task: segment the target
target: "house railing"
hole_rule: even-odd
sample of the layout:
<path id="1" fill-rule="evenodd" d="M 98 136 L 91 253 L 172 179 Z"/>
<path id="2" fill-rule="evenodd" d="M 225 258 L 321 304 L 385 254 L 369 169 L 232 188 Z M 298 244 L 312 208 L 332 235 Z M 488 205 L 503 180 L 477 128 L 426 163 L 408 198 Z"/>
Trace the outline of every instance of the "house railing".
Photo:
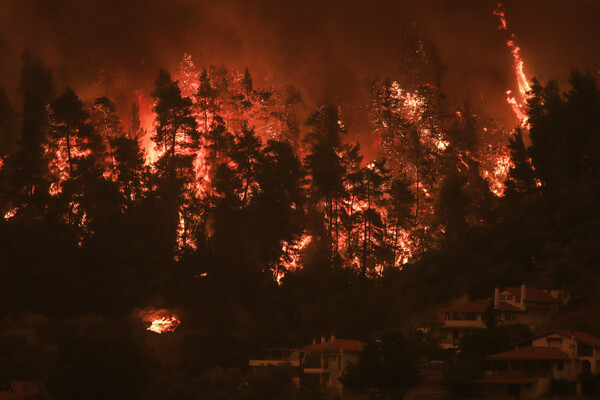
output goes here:
<path id="1" fill-rule="evenodd" d="M 486 377 L 503 378 L 551 378 L 553 373 L 549 370 L 528 370 L 516 369 L 514 370 L 498 370 L 486 371 Z"/>
<path id="2" fill-rule="evenodd" d="M 298 360 L 300 353 L 300 349 L 294 348 L 268 348 L 253 358 L 256 359 L 275 361 Z"/>

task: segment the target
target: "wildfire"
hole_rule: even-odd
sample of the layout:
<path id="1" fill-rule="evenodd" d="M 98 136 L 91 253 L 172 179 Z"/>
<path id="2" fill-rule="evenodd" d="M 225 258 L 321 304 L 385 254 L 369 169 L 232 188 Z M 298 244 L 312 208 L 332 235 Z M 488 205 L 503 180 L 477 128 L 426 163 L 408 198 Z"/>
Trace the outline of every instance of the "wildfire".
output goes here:
<path id="1" fill-rule="evenodd" d="M 141 319 L 149 325 L 146 330 L 160 334 L 173 332 L 177 329 L 181 322 L 178 318 L 176 314 L 166 309 L 157 309 L 147 308 L 136 312 Z"/>
<path id="2" fill-rule="evenodd" d="M 152 321 L 151 325 L 146 330 L 160 334 L 168 332 L 172 332 L 176 330 L 180 323 L 180 322 L 177 318 L 173 316 L 163 317 Z"/>
<path id="3" fill-rule="evenodd" d="M 516 117 L 519 119 L 521 126 L 526 127 L 527 125 L 527 114 L 522 110 L 528 98 L 531 87 L 524 71 L 524 62 L 520 54 L 520 48 L 516 43 L 516 39 L 514 34 L 510 34 L 510 39 L 507 40 L 506 44 L 510 51 L 513 58 L 513 71 L 516 78 L 519 91 L 520 103 L 510 90 L 506 91 L 508 104 L 510 105 Z M 507 21 L 505 15 L 503 4 L 499 3 L 495 11 L 494 10 L 494 15 L 498 16 L 500 23 L 498 29 L 505 31 L 508 31 Z"/>
<path id="4" fill-rule="evenodd" d="M 279 261 L 281 267 L 276 269 L 274 274 L 274 276 L 279 285 L 282 279 L 287 271 L 294 271 L 302 267 L 300 260 L 302 253 L 311 242 L 312 240 L 312 236 L 304 233 L 296 245 L 291 245 L 285 241 L 283 242 L 282 247 L 283 254 Z"/>
<path id="5" fill-rule="evenodd" d="M 397 81 L 393 81 L 391 86 L 393 98 L 398 101 L 398 107 L 397 112 L 401 112 L 405 118 L 413 122 L 421 119 L 423 112 L 423 108 L 425 104 L 425 100 L 422 96 L 415 92 L 411 93 L 403 89 Z"/>
<path id="6" fill-rule="evenodd" d="M 494 166 L 491 172 L 487 170 L 483 172 L 483 177 L 489 182 L 490 186 L 490 190 L 498 197 L 502 197 L 504 193 L 505 187 L 505 182 L 508 176 L 510 169 L 513 165 L 510 154 L 503 154 L 498 157 L 494 162 Z"/>
<path id="7" fill-rule="evenodd" d="M 135 92 L 137 99 L 137 104 L 139 111 L 139 117 L 141 126 L 144 132 L 146 133 L 140 140 L 144 153 L 146 165 L 150 165 L 159 159 L 161 154 L 160 149 L 157 149 L 155 144 L 151 139 L 154 128 L 153 124 L 156 117 L 155 113 L 152 110 L 152 103 L 146 99 L 146 98 L 142 90 L 136 90 Z"/>
<path id="8" fill-rule="evenodd" d="M 14 207 L 16 208 L 11 209 L 4 214 L 4 219 L 7 220 L 8 220 L 15 216 L 18 211 L 18 207 Z"/>
<path id="9" fill-rule="evenodd" d="M 50 158 L 49 168 L 52 175 L 56 177 L 56 181 L 51 183 L 49 190 L 49 192 L 52 196 L 56 196 L 62 192 L 62 185 L 70 176 L 70 169 L 68 160 L 68 156 L 66 139 L 63 139 L 58 142 L 51 145 L 46 145 L 45 152 Z M 71 158 L 74 160 L 80 158 L 85 158 L 91 155 L 92 151 L 88 148 L 82 149 L 78 146 L 72 144 L 71 151 Z"/>

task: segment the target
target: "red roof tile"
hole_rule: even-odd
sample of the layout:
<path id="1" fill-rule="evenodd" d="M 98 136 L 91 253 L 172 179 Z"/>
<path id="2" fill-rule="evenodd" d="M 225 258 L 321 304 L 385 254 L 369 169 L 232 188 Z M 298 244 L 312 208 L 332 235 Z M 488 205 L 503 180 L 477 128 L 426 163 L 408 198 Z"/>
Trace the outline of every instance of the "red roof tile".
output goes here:
<path id="1" fill-rule="evenodd" d="M 453 330 L 461 330 L 459 331 L 466 330 L 480 330 L 487 329 L 483 326 L 476 326 L 468 325 L 463 326 L 457 325 L 454 325 L 450 326 L 444 326 L 439 329 L 452 331 Z"/>
<path id="2" fill-rule="evenodd" d="M 333 341 L 329 341 L 324 343 L 304 346 L 305 350 L 326 351 L 337 351 L 341 350 L 348 351 L 360 352 L 367 343 L 360 341 L 356 340 L 342 339 L 334 339 Z"/>
<path id="3" fill-rule="evenodd" d="M 600 338 L 591 335 L 584 332 L 578 331 L 555 331 L 549 334 L 555 333 L 560 335 L 566 337 L 570 338 L 572 336 L 578 341 L 593 347 L 600 347 Z M 549 336 L 547 334 L 539 337 Z"/>
<path id="4" fill-rule="evenodd" d="M 501 377 L 493 377 L 491 378 L 485 378 L 477 380 L 477 382 L 482 383 L 496 383 L 519 384 L 524 384 L 531 383 L 536 381 L 536 378 L 513 378 L 505 377 L 507 378 Z"/>
<path id="5" fill-rule="evenodd" d="M 503 301 L 499 301 L 498 306 L 496 309 L 499 311 L 505 311 L 520 312 L 524 312 L 523 310 L 518 307 L 512 305 Z"/>
<path id="6" fill-rule="evenodd" d="M 484 299 L 475 301 L 472 302 L 459 304 L 441 309 L 439 312 L 454 312 L 471 313 L 469 312 L 478 313 L 482 313 L 486 312 L 490 305 L 490 299 Z M 498 311 L 511 312 L 524 312 L 521 309 L 503 301 L 499 301 L 497 309 Z"/>
<path id="7" fill-rule="evenodd" d="M 526 298 L 526 302 L 531 302 L 554 303 L 558 301 L 553 297 L 546 291 L 541 289 L 526 287 L 526 292 L 525 294 Z M 519 297 L 521 296 L 521 287 L 506 287 L 504 290 L 511 292 L 514 296 Z"/>
<path id="8" fill-rule="evenodd" d="M 479 300 L 467 303 L 457 304 L 457 305 L 446 307 L 438 311 L 440 312 L 468 312 L 481 313 L 485 312 L 488 308 L 490 304 L 490 299 L 482 299 L 484 300 Z"/>
<path id="9" fill-rule="evenodd" d="M 551 347 L 543 347 L 536 346 L 532 347 L 527 347 L 491 355 L 486 357 L 486 359 L 493 360 L 568 360 L 569 356 L 564 352 L 558 349 Z"/>

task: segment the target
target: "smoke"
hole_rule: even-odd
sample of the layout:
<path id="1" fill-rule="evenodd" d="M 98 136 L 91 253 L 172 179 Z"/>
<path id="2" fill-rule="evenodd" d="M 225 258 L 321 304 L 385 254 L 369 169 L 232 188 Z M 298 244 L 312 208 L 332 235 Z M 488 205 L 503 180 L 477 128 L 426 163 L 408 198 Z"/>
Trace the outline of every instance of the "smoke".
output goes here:
<path id="1" fill-rule="evenodd" d="M 498 30 L 496 17 L 492 14 L 496 1 L 403 1 L 305 0 L 301 1 L 243 0 L 85 0 L 3 0 L 0 12 L 0 81 L 14 99 L 21 54 L 26 47 L 52 68 L 59 86 L 72 85 L 85 100 L 105 94 L 114 99 L 122 112 L 127 112 L 138 88 L 148 94 L 160 67 L 174 71 L 184 52 L 191 54 L 196 65 L 224 65 L 233 69 L 250 68 L 258 85 L 265 79 L 291 82 L 300 87 L 308 105 L 320 102 L 345 103 L 355 107 L 365 102 L 364 80 L 374 76 L 396 78 L 402 74 L 403 40 L 407 31 L 417 32 L 437 56 L 442 67 L 439 71 L 443 90 L 456 105 L 468 98 L 482 113 L 513 126 L 516 122 L 505 100 L 505 90 L 517 88 L 511 68 L 511 57 L 505 46 L 506 34 Z M 525 2 L 513 0 L 505 2 L 509 31 L 516 33 L 528 75 L 565 80 L 572 68 L 598 70 L 600 51 L 600 23 L 600 3 L 593 0 L 581 0 L 574 2 L 539 0 Z"/>

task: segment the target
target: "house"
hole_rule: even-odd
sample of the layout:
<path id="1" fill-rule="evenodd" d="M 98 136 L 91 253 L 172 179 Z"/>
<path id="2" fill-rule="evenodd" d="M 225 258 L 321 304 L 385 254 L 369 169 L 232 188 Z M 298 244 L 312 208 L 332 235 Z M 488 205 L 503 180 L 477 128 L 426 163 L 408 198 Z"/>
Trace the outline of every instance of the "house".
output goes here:
<path id="1" fill-rule="evenodd" d="M 45 400 L 49 399 L 45 386 L 41 382 L 23 381 L 9 381 L 9 390 L 5 391 L 0 391 L 0 400 Z"/>
<path id="2" fill-rule="evenodd" d="M 544 395 L 548 392 L 551 379 L 566 379 L 574 382 L 580 374 L 588 372 L 595 373 L 600 371 L 600 339 L 586 333 L 577 331 L 553 331 L 536 337 L 510 351 L 491 355 L 487 357 L 488 367 L 484 378 L 480 380 L 488 394 L 497 394 L 518 396 L 522 398 L 532 398 Z"/>
<path id="3" fill-rule="evenodd" d="M 342 395 L 344 391 L 343 385 L 339 382 L 339 378 L 350 363 L 357 364 L 359 360 L 359 355 L 366 343 L 357 340 L 343 339 L 337 339 L 332 335 L 328 342 L 323 335 L 320 343 L 313 342 L 313 344 L 294 349 L 267 349 L 267 358 L 250 360 L 249 365 L 255 367 L 271 365 L 297 367 L 298 375 L 293 378 L 294 384 L 299 387 L 301 381 L 306 385 L 320 392 L 335 395 Z"/>
<path id="4" fill-rule="evenodd" d="M 507 287 L 503 289 L 496 287 L 493 298 L 489 298 L 465 303 L 461 303 L 444 308 L 439 311 L 442 320 L 441 335 L 441 345 L 445 348 L 454 348 L 458 346 L 462 337 L 474 331 L 486 328 L 486 315 L 490 310 L 494 310 L 498 324 L 505 325 L 523 324 L 533 328 L 541 325 L 558 303 L 558 292 L 550 292 L 545 290 L 527 287 L 524 282 L 520 287 Z"/>

